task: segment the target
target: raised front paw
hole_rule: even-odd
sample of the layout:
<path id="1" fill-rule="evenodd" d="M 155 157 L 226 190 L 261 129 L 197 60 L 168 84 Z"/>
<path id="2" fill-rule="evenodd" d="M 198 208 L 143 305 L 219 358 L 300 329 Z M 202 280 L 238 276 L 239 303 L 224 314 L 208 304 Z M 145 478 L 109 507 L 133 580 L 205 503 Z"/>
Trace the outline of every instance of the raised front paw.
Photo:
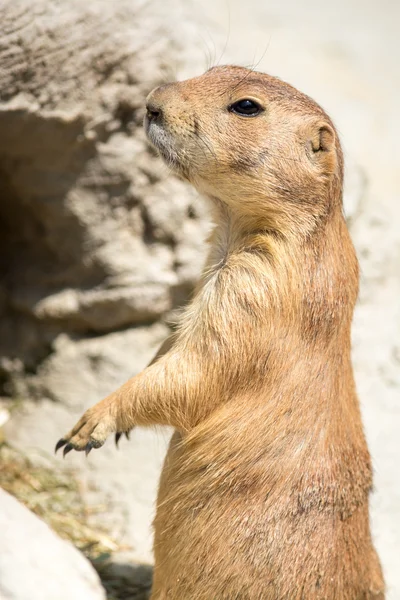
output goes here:
<path id="1" fill-rule="evenodd" d="M 87 455 L 93 448 L 100 448 L 104 443 L 109 435 L 117 431 L 116 421 L 113 415 L 113 404 L 111 399 L 107 398 L 85 412 L 83 416 L 69 433 L 58 441 L 55 448 L 56 453 L 59 448 L 64 447 L 63 454 L 64 456 L 73 449 L 77 451 L 85 451 Z"/>

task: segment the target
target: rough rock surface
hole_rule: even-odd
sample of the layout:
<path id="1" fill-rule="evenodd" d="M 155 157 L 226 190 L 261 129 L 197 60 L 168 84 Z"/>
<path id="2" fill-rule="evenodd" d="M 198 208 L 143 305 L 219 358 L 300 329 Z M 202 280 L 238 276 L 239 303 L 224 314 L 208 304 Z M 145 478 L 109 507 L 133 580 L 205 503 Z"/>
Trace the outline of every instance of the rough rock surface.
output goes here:
<path id="1" fill-rule="evenodd" d="M 0 489 L 0 599 L 5 600 L 70 600 L 105 600 L 105 594 L 97 574 L 85 557 L 68 542 L 60 539 L 47 525 L 9 494 Z"/>
<path id="2" fill-rule="evenodd" d="M 12 393 L 24 373 L 34 375 L 47 356 L 57 354 L 59 333 L 63 332 L 80 339 L 155 321 L 186 300 L 199 271 L 202 258 L 199 251 L 206 228 L 201 206 L 187 185 L 168 175 L 168 171 L 149 148 L 143 134 L 144 99 L 152 88 L 182 72 L 182 54 L 197 31 L 185 17 L 184 3 L 173 1 L 166 5 L 138 0 L 80 2 L 7 0 L 0 5 L 0 41 L 0 249 L 2 282 L 0 292 L 0 353 L 5 392 Z M 40 377 L 29 377 L 29 391 L 43 397 Z M 195 62 L 196 50 L 190 55 Z"/>
<path id="3" fill-rule="evenodd" d="M 186 301 L 198 276 L 203 258 L 202 244 L 208 228 L 203 206 L 189 187 L 174 177 L 149 148 L 142 130 L 145 97 L 154 86 L 184 75 L 189 62 L 196 73 L 204 70 L 204 59 L 198 25 L 194 25 L 194 5 L 180 0 L 165 2 L 89 0 L 54 0 L 6 0 L 0 4 L 0 304 L 0 392 L 25 401 L 8 426 L 7 437 L 25 448 L 32 445 L 52 452 L 56 440 L 84 410 L 145 366 L 170 330 L 159 321 Z M 82 461 L 82 456 L 72 458 L 79 469 L 88 498 L 92 498 L 91 485 L 114 502 L 113 526 L 134 548 L 137 558 L 151 560 L 151 542 L 149 531 L 156 485 L 168 434 L 140 431 L 132 433 L 135 456 L 127 455 L 128 445 L 118 454 L 110 443 L 97 460 Z"/>

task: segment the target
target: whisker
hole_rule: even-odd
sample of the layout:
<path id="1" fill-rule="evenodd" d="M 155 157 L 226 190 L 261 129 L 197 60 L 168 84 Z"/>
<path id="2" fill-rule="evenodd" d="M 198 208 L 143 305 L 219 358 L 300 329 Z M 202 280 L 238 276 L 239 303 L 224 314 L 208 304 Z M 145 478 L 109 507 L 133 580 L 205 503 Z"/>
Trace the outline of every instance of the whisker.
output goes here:
<path id="1" fill-rule="evenodd" d="M 209 143 L 209 142 L 204 139 L 200 134 L 198 137 L 198 138 L 202 143 L 208 150 L 212 156 L 216 159 L 217 159 L 217 157 L 212 147 Z"/>
<path id="2" fill-rule="evenodd" d="M 247 80 L 250 75 L 254 72 L 254 69 L 249 69 L 244 76 L 244 77 L 241 78 L 236 85 L 231 88 L 230 87 L 226 87 L 219 95 L 221 96 L 225 95 L 228 89 L 232 92 L 236 90 L 243 82 Z"/>
<path id="3" fill-rule="evenodd" d="M 208 71 L 215 63 L 217 52 L 215 42 L 208 28 L 205 28 L 205 32 L 206 32 L 208 37 L 211 42 L 212 46 L 212 53 L 210 50 L 209 55 L 209 60 L 207 68 Z"/>
<path id="4" fill-rule="evenodd" d="M 206 39 L 205 38 L 199 31 L 198 34 L 197 34 L 201 41 L 204 47 L 204 52 L 205 56 L 204 57 L 206 62 L 205 66 L 205 70 L 209 70 L 212 64 L 212 55 L 211 50 Z"/>
<path id="5" fill-rule="evenodd" d="M 231 27 L 231 17 L 230 6 L 228 2 L 227 1 L 228 19 L 228 28 L 226 40 L 222 51 L 220 55 L 216 64 L 216 66 L 219 66 L 222 59 L 227 49 L 228 44 L 230 39 Z"/>
<path id="6" fill-rule="evenodd" d="M 272 37 L 272 33 L 271 32 L 269 39 L 263 52 L 261 56 L 257 62 L 251 67 L 253 72 L 260 64 L 265 57 L 267 52 L 269 49 Z"/>

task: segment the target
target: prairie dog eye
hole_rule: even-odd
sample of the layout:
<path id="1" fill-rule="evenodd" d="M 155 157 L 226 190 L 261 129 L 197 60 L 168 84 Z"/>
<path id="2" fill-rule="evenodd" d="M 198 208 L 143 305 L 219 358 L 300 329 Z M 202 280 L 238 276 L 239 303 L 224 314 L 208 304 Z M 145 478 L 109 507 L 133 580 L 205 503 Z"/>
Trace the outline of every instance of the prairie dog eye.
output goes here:
<path id="1" fill-rule="evenodd" d="M 229 111 L 241 116 L 252 117 L 259 115 L 264 109 L 255 101 L 250 99 L 243 99 L 236 102 L 229 106 Z"/>

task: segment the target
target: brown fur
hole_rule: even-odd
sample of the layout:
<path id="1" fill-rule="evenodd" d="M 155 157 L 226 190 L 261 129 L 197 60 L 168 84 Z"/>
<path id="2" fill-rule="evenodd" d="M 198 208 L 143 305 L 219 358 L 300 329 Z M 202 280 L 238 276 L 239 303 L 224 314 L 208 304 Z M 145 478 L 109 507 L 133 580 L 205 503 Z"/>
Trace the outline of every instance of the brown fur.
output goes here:
<path id="1" fill-rule="evenodd" d="M 216 225 L 210 241 L 211 253 L 194 297 L 182 318 L 178 332 L 154 363 L 88 412 L 60 444 L 77 451 L 101 445 L 111 432 L 130 430 L 134 425 L 169 424 L 176 428 L 162 475 L 155 521 L 155 573 L 152 600 L 363 600 L 384 598 L 384 586 L 379 562 L 371 541 L 367 501 L 371 487 L 371 463 L 363 432 L 350 359 L 350 326 L 358 289 L 358 265 L 342 213 L 342 153 L 334 126 L 322 109 L 309 98 L 276 78 L 237 67 L 217 67 L 194 79 L 157 88 L 148 98 L 147 134 L 169 165 L 211 200 Z M 256 117 L 241 117 L 228 110 L 232 102 L 249 97 L 258 101 L 265 110 Z"/>

